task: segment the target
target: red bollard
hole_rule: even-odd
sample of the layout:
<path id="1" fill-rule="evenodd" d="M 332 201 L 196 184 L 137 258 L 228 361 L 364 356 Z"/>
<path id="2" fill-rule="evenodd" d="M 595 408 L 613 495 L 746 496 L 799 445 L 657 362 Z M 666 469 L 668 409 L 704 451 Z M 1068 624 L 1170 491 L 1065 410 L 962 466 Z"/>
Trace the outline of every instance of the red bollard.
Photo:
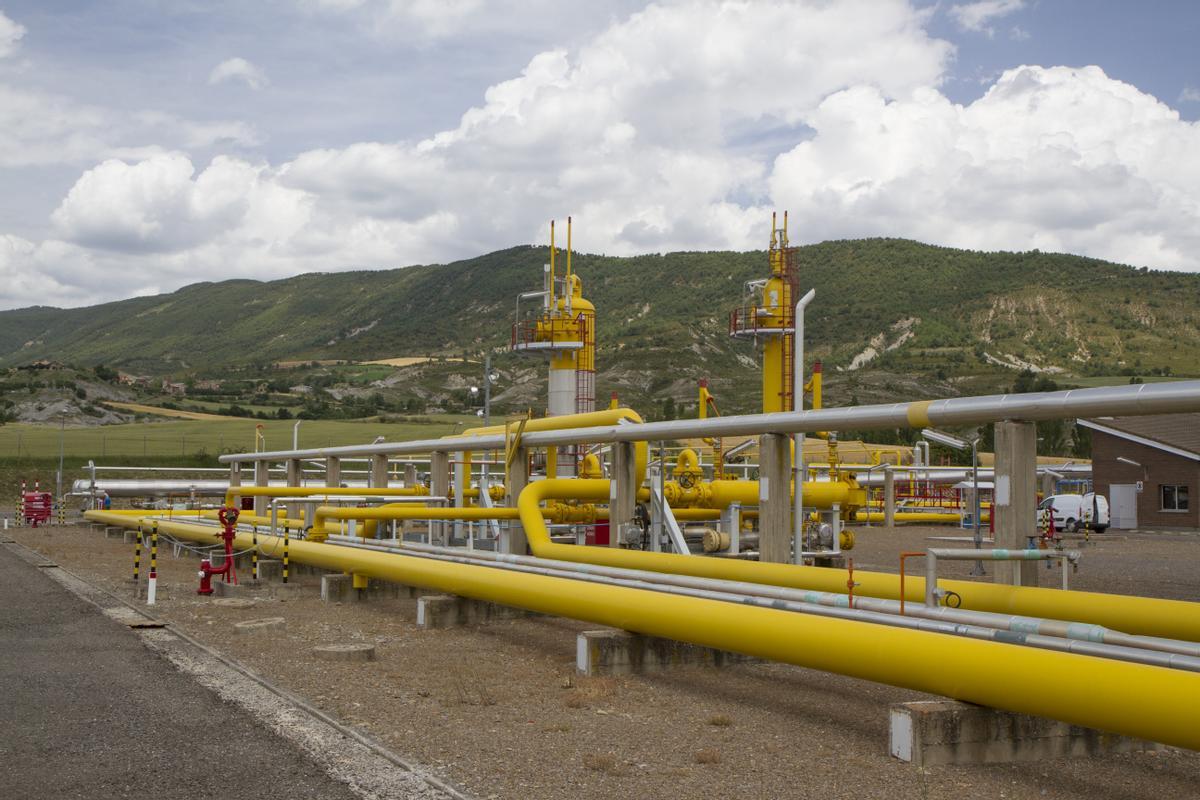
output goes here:
<path id="1" fill-rule="evenodd" d="M 218 518 L 222 526 L 222 531 L 216 535 L 223 539 L 225 554 L 224 562 L 221 568 L 213 568 L 210 559 L 202 559 L 199 572 L 200 582 L 198 594 L 210 596 L 213 592 L 211 580 L 213 575 L 218 575 L 224 578 L 228 582 L 236 585 L 237 581 L 233 563 L 233 542 L 236 536 L 236 523 L 240 512 L 236 508 L 222 507 L 218 513 Z"/>

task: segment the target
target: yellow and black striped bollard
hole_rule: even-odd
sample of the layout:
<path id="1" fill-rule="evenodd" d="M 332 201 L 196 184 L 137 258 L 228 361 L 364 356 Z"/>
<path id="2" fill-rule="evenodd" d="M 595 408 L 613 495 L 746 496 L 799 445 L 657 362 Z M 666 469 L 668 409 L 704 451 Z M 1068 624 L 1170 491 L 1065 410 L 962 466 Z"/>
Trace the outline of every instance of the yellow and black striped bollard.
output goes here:
<path id="1" fill-rule="evenodd" d="M 288 582 L 289 570 L 289 529 L 285 524 L 284 529 L 283 556 L 282 563 L 282 583 L 286 584 Z"/>
<path id="2" fill-rule="evenodd" d="M 150 559 L 150 569 L 148 578 L 147 601 L 147 605 L 154 605 L 156 600 L 157 564 L 158 522 L 153 522 L 151 530 Z"/>
<path id="3" fill-rule="evenodd" d="M 140 567 L 141 553 L 143 542 L 143 531 L 142 526 L 138 525 L 133 564 L 133 581 L 137 584 L 140 574 Z"/>
<path id="4" fill-rule="evenodd" d="M 255 582 L 259 581 L 259 564 L 257 536 L 257 526 L 252 524 L 252 548 L 251 552 L 252 568 L 252 575 Z"/>

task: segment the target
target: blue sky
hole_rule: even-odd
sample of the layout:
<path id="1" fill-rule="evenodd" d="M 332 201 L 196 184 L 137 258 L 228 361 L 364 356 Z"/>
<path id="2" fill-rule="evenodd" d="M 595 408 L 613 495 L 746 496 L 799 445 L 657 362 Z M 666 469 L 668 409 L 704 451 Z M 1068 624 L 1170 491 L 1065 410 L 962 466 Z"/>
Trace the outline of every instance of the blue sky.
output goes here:
<path id="1" fill-rule="evenodd" d="M 761 247 L 770 210 L 790 208 L 802 241 L 886 234 L 968 248 L 1073 251 L 1143 267 L 1200 270 L 1200 3 L 1130 3 L 1065 0 L 760 0 L 753 4 L 700 0 L 595 3 L 536 0 L 333 0 L 44 2 L 0 0 L 0 308 L 36 303 L 50 287 L 57 303 L 73 305 L 172 289 L 193 281 L 445 261 L 543 238 L 548 218 L 575 214 L 581 248 L 609 253 Z"/>
<path id="2" fill-rule="evenodd" d="M 979 80 L 993 78 L 1003 70 L 1020 64 L 1101 66 L 1110 77 L 1132 84 L 1175 107 L 1186 120 L 1200 120 L 1200 99 L 1180 103 L 1179 98 L 1186 88 L 1200 89 L 1200 5 L 1192 0 L 1152 0 L 1142 3 L 1125 0 L 1037 0 L 987 24 L 994 33 L 964 30 L 947 10 L 954 4 L 944 2 L 930 6 L 937 9 L 928 30 L 955 43 L 959 51 L 946 92 L 956 102 L 971 102 L 986 88 Z"/>

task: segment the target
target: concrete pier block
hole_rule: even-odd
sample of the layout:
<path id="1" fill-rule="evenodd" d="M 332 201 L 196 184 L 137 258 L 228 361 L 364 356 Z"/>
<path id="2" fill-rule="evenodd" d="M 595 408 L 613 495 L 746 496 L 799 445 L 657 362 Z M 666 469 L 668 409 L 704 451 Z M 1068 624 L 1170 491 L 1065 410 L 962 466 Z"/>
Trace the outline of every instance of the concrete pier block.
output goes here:
<path id="1" fill-rule="evenodd" d="M 419 627 L 433 629 L 483 623 L 493 620 L 517 618 L 531 616 L 533 612 L 452 595 L 428 595 L 417 598 L 417 623 Z"/>
<path id="2" fill-rule="evenodd" d="M 819 556 L 813 556 L 813 566 L 820 567 L 840 569 L 844 569 L 846 560 L 844 555 L 838 554 L 839 555 Z"/>
<path id="3" fill-rule="evenodd" d="M 344 574 L 326 574 L 321 577 L 321 601 L 327 603 L 340 602 L 349 598 L 354 590 L 352 588 L 352 576 Z"/>
<path id="4" fill-rule="evenodd" d="M 132 544 L 136 543 L 138 536 L 137 530 L 125 529 L 123 531 L 123 542 L 126 544 Z"/>
<path id="5" fill-rule="evenodd" d="M 358 662 L 374 661 L 376 657 L 376 649 L 374 644 L 335 644 L 334 645 L 318 646 L 313 648 L 314 655 L 319 659 L 333 661 Z"/>
<path id="6" fill-rule="evenodd" d="M 684 665 L 702 665 L 718 667 L 757 661 L 750 656 L 661 638 L 640 635 L 620 630 L 605 629 L 580 632 L 577 638 L 576 672 L 588 676 L 623 675 L 665 670 Z"/>
<path id="7" fill-rule="evenodd" d="M 921 766 L 948 764 L 978 764 L 1020 762 L 1067 757 L 1080 757 L 1163 749 L 1162 745 L 1048 719 L 1010 712 L 949 700 L 913 701 L 894 705 L 890 709 L 889 750 L 894 757 Z"/>
<path id="8" fill-rule="evenodd" d="M 234 632 L 238 634 L 244 634 L 253 635 L 263 633 L 282 633 L 286 626 L 286 620 L 282 617 L 273 617 L 236 623 L 234 626 Z"/>
<path id="9" fill-rule="evenodd" d="M 216 579 L 213 583 L 214 595 L 218 597 L 229 598 L 245 598 L 252 597 L 252 591 L 258 587 L 250 580 L 237 584 L 227 583 Z"/>
<path id="10" fill-rule="evenodd" d="M 282 562 L 274 559 L 260 559 L 258 563 L 260 581 L 280 581 L 282 578 Z M 289 572 L 292 573 L 291 566 L 289 563 Z"/>
<path id="11" fill-rule="evenodd" d="M 367 590 L 363 593 L 365 597 L 376 598 L 415 598 L 419 590 L 414 587 L 377 579 L 369 579 Z"/>
<path id="12" fill-rule="evenodd" d="M 118 535 L 122 535 L 127 529 L 117 526 L 105 526 L 104 530 L 107 539 Z"/>

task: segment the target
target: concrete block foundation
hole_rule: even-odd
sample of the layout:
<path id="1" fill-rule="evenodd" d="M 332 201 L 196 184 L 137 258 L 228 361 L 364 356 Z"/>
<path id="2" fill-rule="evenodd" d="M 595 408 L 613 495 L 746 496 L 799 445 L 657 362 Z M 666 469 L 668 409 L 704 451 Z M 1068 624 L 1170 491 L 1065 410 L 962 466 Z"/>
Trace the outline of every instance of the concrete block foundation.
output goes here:
<path id="1" fill-rule="evenodd" d="M 417 626 L 429 629 L 445 628 L 484 623 L 492 620 L 521 618 L 534 615 L 524 610 L 452 595 L 428 595 L 417 598 Z"/>
<path id="2" fill-rule="evenodd" d="M 1080 757 L 1163 749 L 1162 745 L 1103 732 L 1048 719 L 983 707 L 951 700 L 914 701 L 893 705 L 890 711 L 889 730 L 889 748 L 892 756 L 919 766 L 1021 762 L 1068 757 Z"/>
<path id="3" fill-rule="evenodd" d="M 749 656 L 671 640 L 631 633 L 619 630 L 605 629 L 581 632 L 578 636 L 576 665 L 577 673 L 589 676 L 623 675 L 666 670 L 683 665 L 701 665 L 717 667 L 758 661 Z"/>
<path id="4" fill-rule="evenodd" d="M 348 599 L 353 593 L 351 576 L 346 574 L 326 574 L 321 577 L 321 598 L 322 602 L 330 603 L 341 602 Z"/>
<path id="5" fill-rule="evenodd" d="M 282 562 L 274 559 L 260 559 L 258 563 L 259 577 L 259 581 L 280 581 L 282 578 Z M 291 572 L 291 564 L 289 564 L 289 572 Z"/>

